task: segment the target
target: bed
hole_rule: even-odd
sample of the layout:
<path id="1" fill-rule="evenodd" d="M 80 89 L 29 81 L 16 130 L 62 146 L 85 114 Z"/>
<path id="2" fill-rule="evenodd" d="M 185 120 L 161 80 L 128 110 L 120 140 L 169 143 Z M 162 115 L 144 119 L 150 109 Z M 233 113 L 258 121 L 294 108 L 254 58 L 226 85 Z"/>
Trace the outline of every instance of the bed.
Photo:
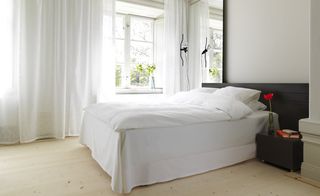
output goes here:
<path id="1" fill-rule="evenodd" d="M 217 118 L 211 119 L 204 115 L 189 116 L 188 112 L 181 114 L 185 116 L 181 119 L 175 120 L 173 124 L 165 125 L 168 124 L 166 115 L 160 122 L 158 126 L 154 126 L 140 127 L 140 123 L 135 123 L 129 120 L 121 125 L 111 122 L 117 114 L 113 113 L 108 120 L 105 113 L 94 112 L 87 110 L 84 114 L 81 131 L 80 142 L 91 150 L 92 156 L 98 163 L 112 178 L 111 185 L 113 191 L 120 193 L 129 193 L 135 186 L 145 185 L 162 182 L 205 172 L 238 163 L 255 157 L 255 133 L 267 131 L 268 112 L 259 110 L 246 115 L 240 115 L 238 111 L 231 111 L 230 114 L 235 118 L 232 120 L 225 119 L 229 115 L 223 115 L 221 110 L 216 111 Z M 275 117 L 276 127 L 278 127 L 278 116 L 274 115 Z M 229 109 L 227 101 L 224 106 Z M 160 113 L 160 119 L 161 119 L 164 113 Z M 178 97 L 179 102 L 184 101 Z M 147 125 L 151 120 L 146 120 Z M 200 101 L 196 99 L 192 102 Z M 186 118 L 186 123 L 182 120 Z M 95 109 L 99 110 L 101 106 Z M 168 110 L 163 112 L 167 114 Z"/>

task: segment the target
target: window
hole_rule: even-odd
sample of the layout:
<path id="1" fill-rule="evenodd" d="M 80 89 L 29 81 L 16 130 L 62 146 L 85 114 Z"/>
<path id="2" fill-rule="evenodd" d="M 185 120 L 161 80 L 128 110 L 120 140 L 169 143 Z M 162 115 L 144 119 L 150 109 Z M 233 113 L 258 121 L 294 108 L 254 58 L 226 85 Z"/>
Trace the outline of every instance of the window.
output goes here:
<path id="1" fill-rule="evenodd" d="M 158 3 L 152 2 L 148 3 L 148 6 L 137 3 L 121 1 L 116 1 L 115 8 L 116 12 L 114 38 L 115 38 L 115 48 L 110 49 L 110 47 L 105 48 L 105 50 L 112 50 L 111 53 L 115 52 L 115 69 L 115 75 L 116 93 L 162 93 L 162 71 L 164 43 L 164 28 L 163 9 L 158 7 Z M 104 28 L 106 41 L 111 39 L 113 33 L 110 29 L 110 21 L 108 21 L 108 17 L 106 14 L 104 21 L 106 21 Z"/>
<path id="2" fill-rule="evenodd" d="M 154 65 L 154 19 L 150 18 L 127 15 L 118 14 L 116 17 L 115 44 L 116 46 L 116 88 L 141 88 L 149 86 L 149 79 L 153 72 L 152 67 L 156 65 Z"/>

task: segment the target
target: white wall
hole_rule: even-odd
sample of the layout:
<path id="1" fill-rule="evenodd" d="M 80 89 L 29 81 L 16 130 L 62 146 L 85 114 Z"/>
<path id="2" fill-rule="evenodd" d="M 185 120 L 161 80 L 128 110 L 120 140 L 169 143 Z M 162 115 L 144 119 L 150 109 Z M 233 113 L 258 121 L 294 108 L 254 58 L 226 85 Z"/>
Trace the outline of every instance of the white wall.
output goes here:
<path id="1" fill-rule="evenodd" d="M 296 83 L 309 81 L 309 28 L 310 0 L 227 0 L 227 41 L 227 66 L 227 82 L 260 82 L 272 83 L 281 82 Z"/>
<path id="2" fill-rule="evenodd" d="M 320 73 L 320 15 L 319 11 L 320 7 L 320 0 L 311 0 L 310 27 L 310 84 L 309 89 L 310 87 L 309 118 L 307 119 L 303 119 L 299 121 L 299 129 L 302 134 L 302 141 L 304 142 L 303 153 L 303 162 L 301 166 L 301 174 L 303 178 L 310 178 L 314 180 L 320 181 L 320 163 L 319 159 L 320 149 L 320 110 L 319 112 L 320 104 L 320 91 L 319 93 L 320 79 L 319 75 Z"/>
<path id="3" fill-rule="evenodd" d="M 310 113 L 309 118 L 320 122 L 320 89 L 319 91 L 320 83 L 320 29 L 320 15 L 319 11 L 320 7 L 320 1 L 318 0 L 312 0 L 311 9 L 311 36 L 310 43 L 311 41 L 310 62 L 310 104 L 309 102 L 310 109 Z M 319 132 L 320 134 L 320 130 L 318 130 Z"/>

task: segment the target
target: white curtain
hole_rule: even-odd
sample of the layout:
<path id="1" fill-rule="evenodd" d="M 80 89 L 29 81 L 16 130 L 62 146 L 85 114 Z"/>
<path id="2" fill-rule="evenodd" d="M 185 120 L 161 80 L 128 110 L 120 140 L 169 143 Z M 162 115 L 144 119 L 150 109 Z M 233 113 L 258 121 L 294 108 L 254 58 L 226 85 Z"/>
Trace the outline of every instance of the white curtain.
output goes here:
<path id="1" fill-rule="evenodd" d="M 100 70 L 99 77 L 100 78 L 98 94 L 98 102 L 104 102 L 111 99 L 115 94 L 116 83 L 115 82 L 115 25 L 115 0 L 103 0 L 104 6 L 103 4 L 104 9 L 103 18 L 103 53 L 102 66 Z"/>
<path id="2" fill-rule="evenodd" d="M 188 90 L 189 86 L 188 78 L 187 74 L 188 64 L 188 60 L 183 52 L 182 56 L 184 59 L 184 66 L 182 66 L 182 62 L 180 58 L 180 43 L 182 39 L 182 35 L 184 35 L 184 42 L 187 43 L 188 42 L 187 27 L 187 20 L 188 0 L 164 0 L 165 34 L 165 47 L 164 74 L 164 93 L 168 95 L 173 94 L 180 91 Z"/>
<path id="3" fill-rule="evenodd" d="M 208 35 L 209 11 L 208 0 L 200 0 L 190 5 L 189 10 L 189 32 L 188 36 L 189 44 L 189 65 L 190 87 L 192 89 L 201 87 L 202 79 L 202 71 L 204 68 L 204 58 L 201 54 L 205 47 L 205 42 Z M 208 39 L 208 45 L 209 43 L 209 37 Z"/>
<path id="4" fill-rule="evenodd" d="M 13 37 L 14 29 L 13 22 L 14 18 L 13 9 L 13 4 L 12 0 L 2 0 L 0 3 L 0 25 L 1 23 L 0 32 L 0 55 L 1 59 L 0 66 L 0 141 L 4 143 L 10 143 L 9 139 L 17 137 L 18 128 L 17 103 L 17 96 L 13 89 L 13 74 L 14 69 L 13 64 L 14 57 L 13 56 Z"/>
<path id="5" fill-rule="evenodd" d="M 78 135 L 82 112 L 83 108 L 89 104 L 97 101 L 98 92 L 101 87 L 99 78 L 101 71 L 102 58 L 103 16 L 103 0 L 14 0 L 2 0 L 17 3 L 13 6 L 16 28 L 13 28 L 16 33 L 14 39 L 13 66 L 6 63 L 5 67 L 14 67 L 11 71 L 14 75 L 12 88 L 0 97 L 0 143 L 29 142 L 41 138 L 63 138 L 67 136 Z M 1 7 L 1 13 L 7 7 Z M 6 69 L 1 65 L 1 71 Z"/>

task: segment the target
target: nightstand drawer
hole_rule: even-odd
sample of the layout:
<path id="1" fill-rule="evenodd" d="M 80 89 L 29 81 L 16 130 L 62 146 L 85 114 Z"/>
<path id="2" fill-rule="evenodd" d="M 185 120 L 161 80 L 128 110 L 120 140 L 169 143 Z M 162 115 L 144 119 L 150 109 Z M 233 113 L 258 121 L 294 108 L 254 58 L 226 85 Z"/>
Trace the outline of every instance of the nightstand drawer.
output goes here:
<path id="1" fill-rule="evenodd" d="M 287 169 L 292 170 L 299 170 L 301 166 L 303 159 L 303 142 L 299 139 L 288 139 L 259 133 L 256 137 L 257 151 L 257 158 L 263 161 L 268 162 Z"/>

